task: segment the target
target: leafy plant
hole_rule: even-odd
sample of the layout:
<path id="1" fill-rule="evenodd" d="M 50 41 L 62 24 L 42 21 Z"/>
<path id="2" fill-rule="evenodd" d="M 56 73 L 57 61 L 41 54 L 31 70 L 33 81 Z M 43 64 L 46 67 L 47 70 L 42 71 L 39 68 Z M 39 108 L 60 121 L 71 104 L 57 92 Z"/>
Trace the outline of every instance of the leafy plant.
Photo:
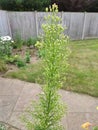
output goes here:
<path id="1" fill-rule="evenodd" d="M 13 47 L 19 49 L 20 51 L 22 47 L 24 42 L 20 35 L 18 34 L 17 33 L 15 40 L 14 39 L 15 43 L 14 42 Z"/>
<path id="2" fill-rule="evenodd" d="M 20 57 L 18 56 L 20 55 L 15 55 L 11 56 L 13 55 L 9 56 L 5 55 L 7 56 L 4 56 L 4 59 L 6 63 L 10 63 L 13 64 L 17 62 Z"/>
<path id="3" fill-rule="evenodd" d="M 0 130 L 6 130 L 6 129 L 5 125 L 0 123 Z"/>
<path id="4" fill-rule="evenodd" d="M 24 117 L 23 119 L 26 123 L 28 130 L 33 130 L 31 129 L 38 130 L 62 130 L 63 127 L 62 126 L 60 123 L 60 122 L 65 110 L 64 111 L 64 106 L 62 101 L 61 101 L 59 93 L 58 95 L 58 91 L 61 87 L 63 82 L 63 77 L 65 78 L 67 77 L 62 76 L 64 72 L 64 75 L 67 69 L 68 65 L 67 61 L 69 53 L 69 49 L 67 48 L 68 38 L 69 37 L 64 36 L 63 33 L 64 30 L 61 24 L 60 23 L 60 19 L 57 15 L 58 9 L 57 5 L 53 4 L 51 8 L 50 6 L 51 15 L 48 15 L 48 17 L 46 17 L 46 24 L 43 24 L 42 28 L 43 26 L 44 35 L 42 40 L 41 43 L 37 43 L 36 47 L 37 46 L 38 46 L 40 50 L 44 50 L 44 55 L 42 55 L 43 67 L 43 72 L 45 84 L 42 88 L 43 93 L 39 95 L 39 102 L 35 103 L 35 107 L 33 103 L 33 107 L 35 108 L 31 109 L 30 108 L 27 110 L 28 114 L 27 117 L 31 117 L 29 118 Z M 48 9 L 48 8 L 46 9 L 47 11 Z"/>
<path id="5" fill-rule="evenodd" d="M 1 57 L 5 55 L 9 55 L 8 56 L 12 54 L 12 44 L 13 40 L 12 42 L 11 37 L 7 36 L 3 36 L 1 37 L 0 38 L 0 55 Z"/>
<path id="6" fill-rule="evenodd" d="M 45 52 L 43 51 L 45 51 L 42 43 L 38 41 L 37 41 L 35 45 L 36 48 L 37 46 L 38 50 L 38 54 L 37 52 L 38 56 L 39 58 L 40 56 L 40 58 L 44 56 L 45 54 Z"/>
<path id="7" fill-rule="evenodd" d="M 26 66 L 26 64 L 24 60 L 24 59 L 19 58 L 16 63 L 16 64 L 19 68 L 22 67 Z"/>
<path id="8" fill-rule="evenodd" d="M 30 54 L 27 50 L 25 57 L 25 59 L 26 63 L 30 63 Z"/>
<path id="9" fill-rule="evenodd" d="M 5 60 L 0 59 L 0 72 L 4 72 L 7 71 L 7 67 L 4 61 Z"/>
<path id="10" fill-rule="evenodd" d="M 26 43 L 26 45 L 30 47 L 31 46 L 33 46 L 34 47 L 38 39 L 39 38 L 32 38 L 32 37 L 28 39 Z"/>

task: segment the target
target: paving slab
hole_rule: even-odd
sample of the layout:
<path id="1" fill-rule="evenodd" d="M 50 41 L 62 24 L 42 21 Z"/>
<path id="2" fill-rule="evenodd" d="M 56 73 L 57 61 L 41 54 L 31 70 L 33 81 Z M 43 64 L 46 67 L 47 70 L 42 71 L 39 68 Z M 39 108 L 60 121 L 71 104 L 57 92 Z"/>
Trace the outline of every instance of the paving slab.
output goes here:
<path id="1" fill-rule="evenodd" d="M 15 80 L 9 79 L 0 78 L 0 95 L 19 95 L 21 92 L 25 84 L 25 82 L 19 80 Z"/>
<path id="2" fill-rule="evenodd" d="M 13 96 L 9 96 L 5 95 L 7 96 L 0 96 L 0 121 L 2 121 L 7 122 L 9 119 L 13 111 L 13 110 L 18 98 L 18 96 L 15 96 L 11 97 Z"/>
<path id="3" fill-rule="evenodd" d="M 25 84 L 25 85 L 18 100 L 14 109 L 14 111 L 19 111 L 17 112 L 23 111 L 27 108 L 26 107 L 30 106 L 30 103 L 33 101 L 37 101 L 38 99 L 38 95 L 41 91 L 41 89 L 39 85 L 37 84 L 32 84 L 34 83 L 30 84 L 32 83 L 29 83 Z"/>
<path id="4" fill-rule="evenodd" d="M 61 90 L 60 89 L 60 93 L 62 96 L 62 100 L 65 101 L 63 102 L 67 104 L 68 108 L 68 112 L 85 112 L 83 113 L 88 112 L 95 112 L 93 113 L 97 112 L 98 114 L 98 109 L 97 111 L 96 106 L 98 106 L 98 98 L 95 98 L 88 95 L 82 94 L 80 94 L 72 92 Z"/>
<path id="5" fill-rule="evenodd" d="M 10 129 L 14 130 L 14 127 L 18 127 L 17 128 L 22 130 L 26 130 L 25 125 L 21 122 L 20 118 L 27 106 L 29 106 L 32 100 L 38 101 L 38 95 L 41 91 L 41 87 L 37 84 L 29 83 L 18 80 L 16 80 L 0 78 L 0 121 L 4 121 L 9 124 L 13 126 L 15 126 Z M 68 112 L 67 113 L 62 120 L 62 123 L 66 129 L 67 130 L 82 130 L 81 125 L 82 124 L 88 121 L 94 124 L 97 124 L 98 126 L 98 111 L 96 110 L 96 106 L 98 106 L 98 98 L 95 98 L 87 95 L 70 92 L 68 91 L 60 90 L 59 92 L 61 95 L 63 102 L 67 104 L 68 108 Z"/>

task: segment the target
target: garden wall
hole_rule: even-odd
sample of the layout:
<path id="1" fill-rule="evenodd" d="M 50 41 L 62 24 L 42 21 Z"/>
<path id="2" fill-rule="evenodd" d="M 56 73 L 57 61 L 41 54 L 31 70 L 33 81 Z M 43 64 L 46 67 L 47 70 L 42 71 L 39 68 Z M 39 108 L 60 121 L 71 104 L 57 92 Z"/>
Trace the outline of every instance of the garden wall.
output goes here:
<path id="1" fill-rule="evenodd" d="M 14 38 L 17 34 L 19 35 L 24 39 L 26 39 L 32 36 L 34 37 L 38 36 L 42 34 L 42 31 L 41 26 L 43 22 L 44 24 L 44 16 L 48 14 L 44 12 L 14 12 L 0 11 L 0 35 L 12 35 Z M 93 38 L 97 38 L 98 36 L 98 13 L 74 13 L 60 12 L 58 15 L 61 17 L 63 26 L 65 26 L 68 28 L 63 32 L 68 35 L 69 35 L 71 39 L 82 39 Z"/>

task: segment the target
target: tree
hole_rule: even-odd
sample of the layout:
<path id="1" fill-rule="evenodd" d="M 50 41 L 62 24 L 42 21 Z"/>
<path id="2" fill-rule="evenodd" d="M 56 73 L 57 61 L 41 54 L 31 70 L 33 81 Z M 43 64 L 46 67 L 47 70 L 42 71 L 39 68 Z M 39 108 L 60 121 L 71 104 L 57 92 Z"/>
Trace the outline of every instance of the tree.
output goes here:
<path id="1" fill-rule="evenodd" d="M 87 11 L 90 12 L 98 12 L 98 0 L 96 0 L 91 4 L 92 5 L 88 7 Z"/>
<path id="2" fill-rule="evenodd" d="M 90 7 L 93 5 L 91 4 L 95 2 L 95 0 L 52 0 L 51 2 L 52 4 L 55 3 L 59 6 L 59 11 L 72 11 L 73 13 L 73 11 L 77 12 L 81 11 L 85 11 Z"/>

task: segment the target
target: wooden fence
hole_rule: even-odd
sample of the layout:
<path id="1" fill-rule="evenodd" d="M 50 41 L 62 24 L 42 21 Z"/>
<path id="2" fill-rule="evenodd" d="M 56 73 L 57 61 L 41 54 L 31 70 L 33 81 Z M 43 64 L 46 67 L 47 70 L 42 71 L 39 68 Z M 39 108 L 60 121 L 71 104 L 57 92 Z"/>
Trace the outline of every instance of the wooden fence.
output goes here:
<path id="1" fill-rule="evenodd" d="M 20 35 L 23 39 L 27 39 L 27 38 L 39 36 L 41 33 L 42 35 L 42 31 L 41 24 L 45 22 L 44 20 L 44 16 L 45 16 L 48 14 L 44 12 L 14 12 L 0 11 L 0 35 L 9 35 L 13 36 L 13 39 L 17 34 Z M 62 24 L 65 28 L 66 25 L 67 29 L 64 32 L 64 34 L 68 35 L 72 39 L 82 39 L 93 38 L 97 38 L 98 36 L 98 13 L 74 13 L 60 12 L 58 15 L 60 16 L 62 20 Z"/>

